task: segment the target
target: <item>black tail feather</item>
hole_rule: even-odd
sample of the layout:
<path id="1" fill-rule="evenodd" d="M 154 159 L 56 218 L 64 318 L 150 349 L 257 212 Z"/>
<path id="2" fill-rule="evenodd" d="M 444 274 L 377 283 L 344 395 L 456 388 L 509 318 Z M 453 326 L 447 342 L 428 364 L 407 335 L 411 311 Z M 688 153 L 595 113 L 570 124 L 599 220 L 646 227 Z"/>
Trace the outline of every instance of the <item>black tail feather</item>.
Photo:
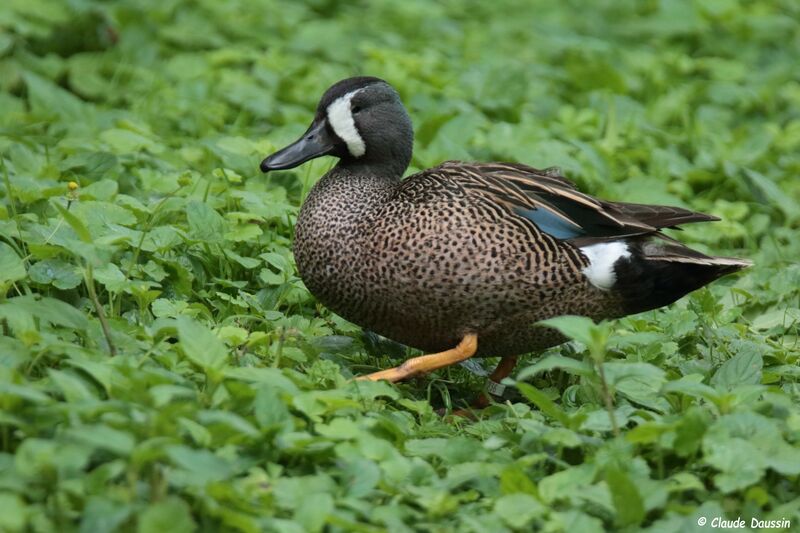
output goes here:
<path id="1" fill-rule="evenodd" d="M 637 239 L 629 242 L 629 247 L 632 253 L 629 259 L 615 264 L 616 283 L 613 289 L 623 295 L 625 311 L 629 313 L 638 313 L 667 305 L 723 276 L 734 273 L 751 265 L 750 261 L 734 258 L 706 256 L 673 240 L 657 239 Z"/>

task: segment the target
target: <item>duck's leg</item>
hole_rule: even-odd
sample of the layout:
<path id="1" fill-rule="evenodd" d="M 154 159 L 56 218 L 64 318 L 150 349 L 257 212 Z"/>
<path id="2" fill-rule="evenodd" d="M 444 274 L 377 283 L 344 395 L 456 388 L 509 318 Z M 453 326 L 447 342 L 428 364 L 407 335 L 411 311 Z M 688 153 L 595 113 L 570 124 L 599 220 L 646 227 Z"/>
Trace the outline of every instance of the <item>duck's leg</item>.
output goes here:
<path id="1" fill-rule="evenodd" d="M 502 396 L 505 388 L 500 382 L 511 374 L 515 367 L 517 362 L 517 356 L 509 356 L 501 359 L 497 366 L 487 380 L 487 391 L 498 396 Z M 476 400 L 474 406 L 480 408 L 486 408 L 490 403 L 489 396 L 485 393 L 481 393 Z"/>
<path id="2" fill-rule="evenodd" d="M 429 372 L 454 364 L 472 357 L 477 352 L 477 334 L 467 334 L 455 348 L 442 352 L 417 357 L 407 360 L 400 366 L 356 378 L 358 380 L 386 380 L 392 382 L 397 382 L 421 374 Z"/>

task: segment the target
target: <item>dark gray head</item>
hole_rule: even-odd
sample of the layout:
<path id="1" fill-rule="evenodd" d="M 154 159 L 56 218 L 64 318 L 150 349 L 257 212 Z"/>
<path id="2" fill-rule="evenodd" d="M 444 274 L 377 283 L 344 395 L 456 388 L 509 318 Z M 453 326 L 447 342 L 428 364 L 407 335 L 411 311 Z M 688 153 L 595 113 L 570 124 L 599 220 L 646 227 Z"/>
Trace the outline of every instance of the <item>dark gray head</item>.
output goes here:
<path id="1" fill-rule="evenodd" d="M 345 166 L 354 170 L 360 168 L 389 177 L 399 177 L 407 167 L 411 159 L 413 140 L 413 128 L 409 117 L 395 89 L 381 79 L 372 77 L 355 77 L 339 81 L 328 89 L 321 98 L 313 122 L 300 139 L 266 158 L 261 164 L 262 172 L 293 168 L 309 160 L 326 155 L 331 155 L 340 158 L 339 166 Z"/>

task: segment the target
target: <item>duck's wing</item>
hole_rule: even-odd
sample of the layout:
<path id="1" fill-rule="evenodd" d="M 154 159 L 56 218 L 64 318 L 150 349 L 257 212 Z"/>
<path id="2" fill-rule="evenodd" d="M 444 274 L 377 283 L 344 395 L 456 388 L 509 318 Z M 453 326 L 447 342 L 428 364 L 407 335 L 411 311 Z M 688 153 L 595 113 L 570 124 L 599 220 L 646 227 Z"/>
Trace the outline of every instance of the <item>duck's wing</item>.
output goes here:
<path id="1" fill-rule="evenodd" d="M 487 198 L 516 215 L 530 220 L 541 230 L 559 239 L 580 241 L 586 243 L 657 232 L 660 228 L 671 228 L 687 223 L 720 220 L 716 217 L 676 207 L 604 201 L 581 192 L 555 168 L 541 170 L 517 163 L 468 163 L 456 161 L 448 161 L 437 167 L 423 171 L 431 177 L 436 176 L 458 185 L 469 193 Z"/>

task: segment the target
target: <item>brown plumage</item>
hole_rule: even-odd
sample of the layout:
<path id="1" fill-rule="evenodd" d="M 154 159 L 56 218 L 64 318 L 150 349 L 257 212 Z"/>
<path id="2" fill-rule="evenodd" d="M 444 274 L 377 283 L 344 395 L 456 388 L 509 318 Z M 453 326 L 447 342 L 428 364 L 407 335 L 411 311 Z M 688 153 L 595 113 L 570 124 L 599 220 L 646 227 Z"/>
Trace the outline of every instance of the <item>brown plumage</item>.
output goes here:
<path id="1" fill-rule="evenodd" d="M 294 250 L 298 269 L 309 290 L 330 309 L 353 322 L 406 345 L 433 352 L 449 350 L 464 339 L 465 357 L 471 349 L 466 339 L 477 335 L 477 356 L 509 356 L 541 350 L 565 340 L 553 330 L 535 326 L 538 321 L 565 314 L 585 315 L 595 319 L 612 318 L 665 305 L 717 278 L 747 266 L 748 261 L 705 256 L 661 234 L 659 230 L 687 223 L 717 220 L 712 216 L 680 208 L 605 201 L 582 193 L 555 169 L 538 170 L 521 164 L 448 162 L 401 180 L 411 156 L 412 125 L 395 91 L 385 82 L 372 78 L 353 78 L 333 86 L 325 95 L 310 130 L 296 143 L 264 160 L 262 170 L 289 168 L 319 155 L 336 155 L 342 160 L 313 187 L 298 216 Z"/>

